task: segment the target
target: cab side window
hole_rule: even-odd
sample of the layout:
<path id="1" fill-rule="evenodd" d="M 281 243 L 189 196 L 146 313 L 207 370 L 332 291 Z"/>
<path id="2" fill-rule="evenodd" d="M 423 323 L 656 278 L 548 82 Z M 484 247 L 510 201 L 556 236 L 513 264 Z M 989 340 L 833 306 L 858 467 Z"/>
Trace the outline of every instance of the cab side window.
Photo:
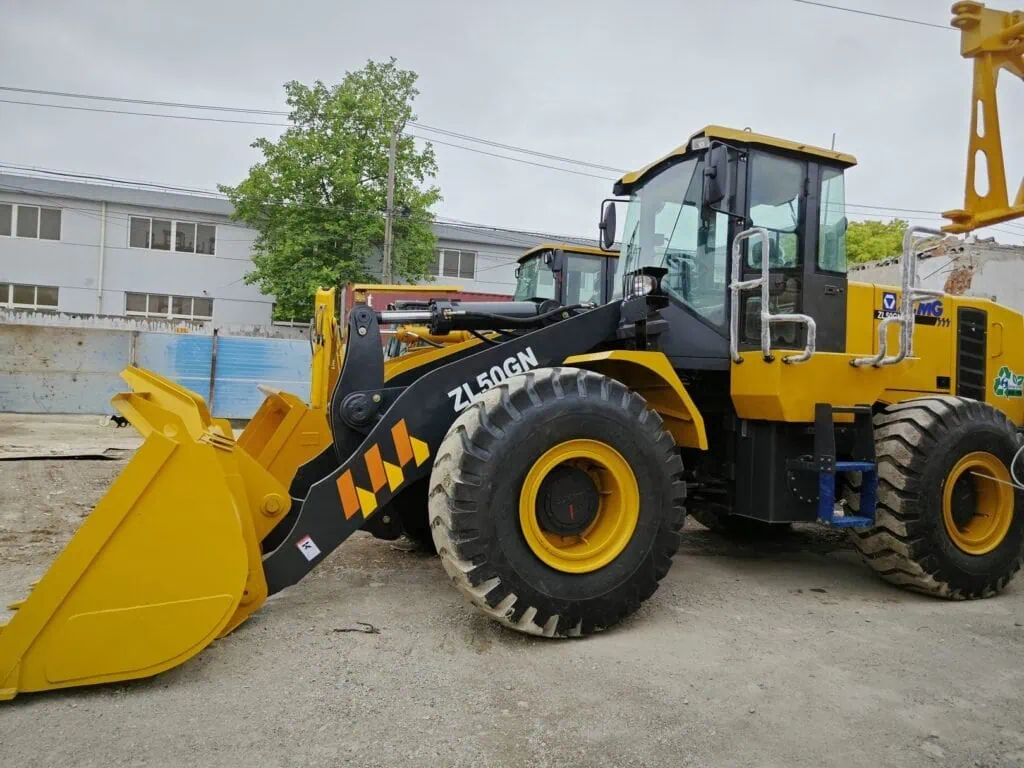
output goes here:
<path id="1" fill-rule="evenodd" d="M 752 226 L 766 228 L 769 233 L 770 268 L 795 268 L 801 265 L 801 246 L 799 234 L 803 229 L 801 199 L 804 187 L 805 164 L 797 160 L 761 153 L 754 153 L 750 191 L 750 218 Z M 753 239 L 748 250 L 748 266 L 758 269 L 761 265 L 761 239 Z"/>
<path id="2" fill-rule="evenodd" d="M 807 167 L 804 161 L 754 151 L 752 159 L 749 193 L 749 218 L 753 227 L 767 229 L 769 268 L 774 271 L 769 294 L 769 311 L 773 314 L 789 314 L 801 311 L 803 282 L 801 273 L 804 224 L 803 200 Z M 761 299 L 758 291 L 750 291 L 743 299 L 742 333 L 744 343 L 759 344 Z M 771 326 L 771 342 L 773 346 L 794 347 L 800 344 L 801 328 L 794 323 L 776 323 Z M 748 240 L 746 262 L 747 277 L 759 276 L 764 246 L 760 237 Z"/>
<path id="3" fill-rule="evenodd" d="M 847 273 L 846 244 L 847 219 L 845 215 L 844 178 L 842 170 L 822 167 L 820 190 L 820 205 L 817 265 L 819 270 L 843 274 Z"/>
<path id="4" fill-rule="evenodd" d="M 567 253 L 564 277 L 566 284 L 566 295 L 564 304 L 569 305 L 581 303 L 588 303 L 601 304 L 602 261 L 600 257 Z"/>

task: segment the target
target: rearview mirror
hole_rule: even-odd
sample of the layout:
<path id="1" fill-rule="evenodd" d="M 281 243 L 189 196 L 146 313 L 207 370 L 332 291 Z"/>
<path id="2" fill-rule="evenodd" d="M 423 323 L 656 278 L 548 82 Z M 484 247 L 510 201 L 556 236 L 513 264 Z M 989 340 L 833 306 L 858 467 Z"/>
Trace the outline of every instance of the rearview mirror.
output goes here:
<path id="1" fill-rule="evenodd" d="M 560 273 L 563 268 L 565 259 L 564 256 L 564 252 L 560 249 L 556 249 L 545 255 L 545 261 L 553 273 Z"/>
<path id="2" fill-rule="evenodd" d="M 703 202 L 706 207 L 721 202 L 727 195 L 728 149 L 724 144 L 714 144 L 708 153 L 704 171 L 704 181 Z"/>
<path id="3" fill-rule="evenodd" d="M 600 238 L 601 245 L 606 250 L 611 250 L 615 242 L 616 230 L 616 209 L 615 202 L 611 200 L 606 200 L 603 204 L 603 208 L 601 220 L 599 224 Z"/>

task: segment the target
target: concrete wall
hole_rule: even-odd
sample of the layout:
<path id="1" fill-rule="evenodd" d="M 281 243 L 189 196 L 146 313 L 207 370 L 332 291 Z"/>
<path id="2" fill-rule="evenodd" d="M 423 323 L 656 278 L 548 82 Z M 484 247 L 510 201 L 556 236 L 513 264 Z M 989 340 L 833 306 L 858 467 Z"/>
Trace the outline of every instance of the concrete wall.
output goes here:
<path id="1" fill-rule="evenodd" d="M 0 412 L 45 413 L 112 414 L 111 396 L 127 388 L 118 373 L 133 363 L 162 375 L 206 398 L 215 416 L 239 419 L 249 419 L 262 402 L 261 383 L 306 397 L 309 390 L 310 349 L 308 339 L 218 334 L 216 338 L 216 369 L 211 393 L 211 370 L 213 366 L 214 335 L 199 327 L 196 332 L 177 332 L 188 328 L 125 320 L 97 319 L 77 325 L 0 324 Z"/>
<path id="2" fill-rule="evenodd" d="M 934 252 L 926 254 L 919 259 L 918 268 L 919 286 L 956 295 L 969 295 L 985 297 L 1024 313 L 1024 248 L 987 242 L 966 243 L 958 240 L 948 242 Z M 899 260 L 894 258 L 857 266 L 849 271 L 849 279 L 855 281 L 897 286 L 901 283 Z"/>
<path id="3" fill-rule="evenodd" d="M 0 329 L 0 411 L 26 413 L 113 413 L 109 400 L 114 394 L 127 388 L 118 374 L 129 362 L 130 332 L 116 332 L 94 329 L 64 329 L 59 333 L 44 327 L 22 326 L 7 326 Z"/>

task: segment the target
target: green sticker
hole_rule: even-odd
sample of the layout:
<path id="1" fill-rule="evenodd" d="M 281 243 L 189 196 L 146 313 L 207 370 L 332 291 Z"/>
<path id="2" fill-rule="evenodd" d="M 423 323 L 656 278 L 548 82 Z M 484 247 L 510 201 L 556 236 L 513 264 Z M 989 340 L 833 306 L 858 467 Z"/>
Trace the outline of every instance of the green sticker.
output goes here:
<path id="1" fill-rule="evenodd" d="M 1024 396 L 1024 375 L 1017 375 L 1005 365 L 999 371 L 994 382 L 994 392 L 997 397 L 1018 398 Z"/>

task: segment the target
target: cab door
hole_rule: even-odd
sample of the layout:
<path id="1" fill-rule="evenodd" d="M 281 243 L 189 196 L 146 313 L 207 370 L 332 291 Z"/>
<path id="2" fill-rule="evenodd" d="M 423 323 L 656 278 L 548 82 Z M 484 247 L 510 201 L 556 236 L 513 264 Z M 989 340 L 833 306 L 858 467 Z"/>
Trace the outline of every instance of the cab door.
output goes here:
<path id="1" fill-rule="evenodd" d="M 770 271 L 769 294 L 769 309 L 772 314 L 804 313 L 806 227 L 808 162 L 803 159 L 754 150 L 749 156 L 747 167 L 746 206 L 747 226 L 765 228 L 770 236 L 767 251 L 760 238 L 753 238 L 746 245 L 740 272 L 743 280 L 760 278 L 762 271 L 762 258 L 768 257 Z M 749 291 L 743 298 L 740 321 L 741 348 L 760 348 L 760 328 L 761 296 L 759 291 Z M 774 323 L 771 328 L 771 344 L 773 348 L 796 349 L 804 346 L 806 332 L 803 326 L 790 323 Z"/>
<path id="2" fill-rule="evenodd" d="M 607 260 L 601 257 L 566 251 L 562 275 L 562 290 L 558 300 L 565 306 L 587 303 L 602 304 L 602 288 L 605 284 L 603 269 Z"/>
<path id="3" fill-rule="evenodd" d="M 808 223 L 808 234 L 805 251 L 805 265 L 804 302 L 805 312 L 815 319 L 817 327 L 817 350 L 825 352 L 846 352 L 847 292 L 846 228 L 843 169 L 812 163 L 810 167 L 807 210 L 817 212 Z"/>

